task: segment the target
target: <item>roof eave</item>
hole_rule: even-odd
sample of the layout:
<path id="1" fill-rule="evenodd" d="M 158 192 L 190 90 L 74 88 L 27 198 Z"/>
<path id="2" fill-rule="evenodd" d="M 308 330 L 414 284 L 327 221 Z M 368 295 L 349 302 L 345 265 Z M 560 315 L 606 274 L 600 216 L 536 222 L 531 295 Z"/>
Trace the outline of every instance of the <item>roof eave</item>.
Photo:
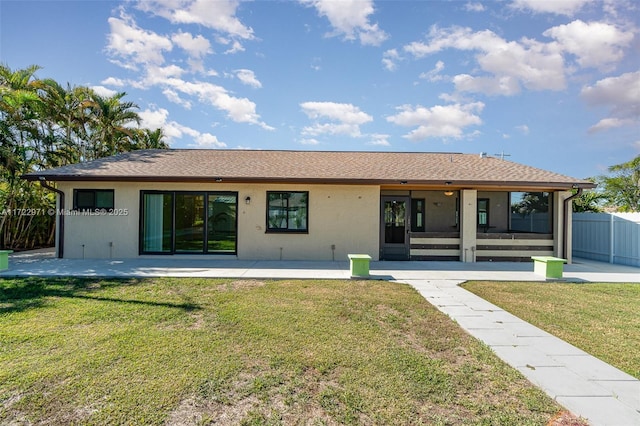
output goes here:
<path id="1" fill-rule="evenodd" d="M 30 173 L 21 177 L 26 180 L 33 181 L 45 180 L 49 181 L 122 182 L 169 182 L 192 183 L 300 183 L 354 185 L 392 185 L 438 187 L 445 186 L 455 189 L 460 189 L 476 187 L 505 188 L 519 187 L 567 190 L 580 188 L 585 189 L 591 189 L 597 187 L 594 183 L 581 181 L 571 182 L 504 181 L 477 181 L 467 180 L 463 181 L 443 180 L 364 179 L 346 178 L 303 178 L 281 177 L 238 177 L 216 176 L 122 176 L 59 175 L 43 173 Z"/>

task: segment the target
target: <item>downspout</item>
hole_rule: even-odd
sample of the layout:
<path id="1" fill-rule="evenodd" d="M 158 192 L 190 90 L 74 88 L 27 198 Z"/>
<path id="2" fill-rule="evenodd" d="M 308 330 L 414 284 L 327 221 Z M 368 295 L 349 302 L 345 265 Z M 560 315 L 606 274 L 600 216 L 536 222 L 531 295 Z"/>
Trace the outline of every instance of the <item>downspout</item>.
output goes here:
<path id="1" fill-rule="evenodd" d="M 47 184 L 45 177 L 39 177 L 39 182 L 42 187 L 51 190 L 59 195 L 59 204 L 60 208 L 59 210 L 62 214 L 59 215 L 59 224 L 57 232 L 58 236 L 58 258 L 63 258 L 64 250 L 64 220 L 65 196 L 64 192 L 58 189 Z"/>
<path id="2" fill-rule="evenodd" d="M 568 232 L 569 208 L 569 202 L 575 198 L 580 196 L 583 192 L 583 188 L 577 187 L 577 192 L 563 201 L 564 205 L 563 216 L 563 248 L 562 257 L 566 257 L 568 250 Z M 566 259 L 570 264 L 571 259 Z"/>

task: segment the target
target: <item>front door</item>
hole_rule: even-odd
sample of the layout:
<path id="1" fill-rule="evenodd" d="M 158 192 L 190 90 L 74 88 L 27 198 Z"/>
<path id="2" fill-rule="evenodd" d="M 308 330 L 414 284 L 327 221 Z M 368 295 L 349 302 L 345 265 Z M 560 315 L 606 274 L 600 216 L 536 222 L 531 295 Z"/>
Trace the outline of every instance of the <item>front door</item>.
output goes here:
<path id="1" fill-rule="evenodd" d="M 381 229 L 380 234 L 381 240 L 380 259 L 385 260 L 409 260 L 410 251 L 409 240 L 409 229 L 410 197 L 381 196 Z"/>

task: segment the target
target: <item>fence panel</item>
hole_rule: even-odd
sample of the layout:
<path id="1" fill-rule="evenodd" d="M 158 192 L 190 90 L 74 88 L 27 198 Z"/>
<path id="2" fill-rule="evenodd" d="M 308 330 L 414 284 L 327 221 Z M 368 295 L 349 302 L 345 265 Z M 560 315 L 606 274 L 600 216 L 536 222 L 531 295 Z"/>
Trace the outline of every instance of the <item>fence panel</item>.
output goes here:
<path id="1" fill-rule="evenodd" d="M 572 219 L 573 223 L 573 236 L 572 243 L 574 256 L 606 262 L 640 267 L 640 213 L 573 213 Z"/>

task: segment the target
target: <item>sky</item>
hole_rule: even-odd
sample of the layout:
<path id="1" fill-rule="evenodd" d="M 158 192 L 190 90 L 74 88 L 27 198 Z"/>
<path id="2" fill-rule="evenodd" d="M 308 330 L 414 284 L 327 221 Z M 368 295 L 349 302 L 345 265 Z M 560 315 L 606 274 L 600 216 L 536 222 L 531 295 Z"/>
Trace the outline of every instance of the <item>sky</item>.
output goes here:
<path id="1" fill-rule="evenodd" d="M 39 65 L 37 76 L 73 86 L 89 86 L 105 97 L 126 91 L 125 100 L 135 102 L 144 128 L 162 127 L 172 148 L 383 151 L 484 153 L 578 178 L 606 175 L 608 166 L 629 161 L 640 153 L 640 2 L 633 0 L 510 0 L 480 1 L 452 0 L 396 1 L 353 0 L 245 1 L 223 0 L 55 0 L 0 0 L 0 61 L 14 70 Z"/>

